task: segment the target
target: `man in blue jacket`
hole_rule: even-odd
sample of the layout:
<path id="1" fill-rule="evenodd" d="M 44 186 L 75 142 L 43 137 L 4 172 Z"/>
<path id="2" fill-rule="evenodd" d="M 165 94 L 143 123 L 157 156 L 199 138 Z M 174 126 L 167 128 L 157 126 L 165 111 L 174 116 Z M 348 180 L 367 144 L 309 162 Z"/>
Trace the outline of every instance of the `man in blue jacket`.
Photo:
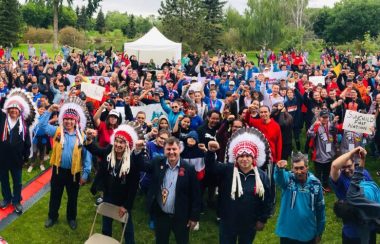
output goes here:
<path id="1" fill-rule="evenodd" d="M 320 182 L 312 173 L 308 172 L 308 161 L 302 153 L 298 153 L 292 156 L 292 172 L 286 171 L 287 161 L 283 160 L 278 161 L 275 169 L 274 178 L 276 183 L 282 190 L 280 211 L 275 233 L 280 237 L 280 244 L 299 243 L 319 243 L 323 232 L 325 228 L 325 204 L 323 194 L 323 190 Z"/>

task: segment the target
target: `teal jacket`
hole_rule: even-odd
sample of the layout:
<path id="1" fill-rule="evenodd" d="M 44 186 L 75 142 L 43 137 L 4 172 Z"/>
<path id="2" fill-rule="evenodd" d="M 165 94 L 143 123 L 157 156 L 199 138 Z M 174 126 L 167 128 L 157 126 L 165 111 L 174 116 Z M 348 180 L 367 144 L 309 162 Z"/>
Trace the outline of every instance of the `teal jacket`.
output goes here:
<path id="1" fill-rule="evenodd" d="M 170 127 L 170 128 L 174 128 L 176 122 L 179 116 L 182 115 L 183 117 L 184 113 L 181 111 L 174 113 L 170 107 L 166 104 L 164 99 L 162 97 L 160 100 L 161 105 L 163 109 L 167 114 L 168 115 L 168 119 Z"/>
<path id="2" fill-rule="evenodd" d="M 275 168 L 274 177 L 276 184 L 282 189 L 281 202 L 281 206 L 275 233 L 279 236 L 293 239 L 305 242 L 311 240 L 317 236 L 321 236 L 325 228 L 325 204 L 323 194 L 323 190 L 320 181 L 309 171 L 306 183 L 301 185 L 295 178 L 294 174 L 284 169 L 280 169 L 276 166 Z"/>

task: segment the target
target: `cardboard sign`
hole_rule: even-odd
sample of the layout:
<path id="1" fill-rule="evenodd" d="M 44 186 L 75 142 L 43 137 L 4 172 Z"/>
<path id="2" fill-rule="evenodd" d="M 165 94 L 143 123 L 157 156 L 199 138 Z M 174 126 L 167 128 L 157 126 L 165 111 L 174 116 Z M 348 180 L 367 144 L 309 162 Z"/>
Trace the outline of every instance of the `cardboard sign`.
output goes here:
<path id="1" fill-rule="evenodd" d="M 372 132 L 370 128 L 375 126 L 375 119 L 376 121 L 375 115 L 367 114 L 365 114 L 350 110 L 347 110 L 345 116 L 343 124 L 343 129 L 346 130 L 355 132 L 359 133 L 363 133 L 372 134 Z"/>
<path id="2" fill-rule="evenodd" d="M 82 82 L 81 85 L 81 91 L 85 93 L 86 95 L 87 96 L 96 100 L 100 101 L 102 100 L 105 89 L 104 87 L 89 83 Z"/>
<path id="3" fill-rule="evenodd" d="M 311 76 L 310 75 L 309 80 L 314 86 L 318 86 L 318 84 L 326 85 L 325 84 L 325 76 Z"/>

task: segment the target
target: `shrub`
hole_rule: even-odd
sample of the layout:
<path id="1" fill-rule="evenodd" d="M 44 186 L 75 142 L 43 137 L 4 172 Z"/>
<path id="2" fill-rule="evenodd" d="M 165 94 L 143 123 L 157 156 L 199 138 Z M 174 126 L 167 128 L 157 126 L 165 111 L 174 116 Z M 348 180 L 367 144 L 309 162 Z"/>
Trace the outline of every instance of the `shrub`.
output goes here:
<path id="1" fill-rule="evenodd" d="M 30 42 L 37 43 L 51 43 L 53 40 L 53 30 L 50 29 L 40 28 L 29 27 L 23 37 L 23 42 L 25 43 L 29 40 Z"/>
<path id="2" fill-rule="evenodd" d="M 65 27 L 59 31 L 59 43 L 63 45 L 67 44 L 67 45 L 76 47 L 82 49 L 86 48 L 87 44 L 86 41 L 85 34 L 72 27 Z"/>

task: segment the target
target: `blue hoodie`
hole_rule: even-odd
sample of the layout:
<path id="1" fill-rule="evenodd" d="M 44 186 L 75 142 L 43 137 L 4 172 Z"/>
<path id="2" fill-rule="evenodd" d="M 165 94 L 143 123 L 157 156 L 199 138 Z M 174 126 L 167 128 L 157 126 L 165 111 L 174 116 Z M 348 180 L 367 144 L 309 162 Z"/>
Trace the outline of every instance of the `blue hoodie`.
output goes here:
<path id="1" fill-rule="evenodd" d="M 284 169 L 280 169 L 276 166 L 275 168 L 274 177 L 276 183 L 282 189 L 280 213 L 277 221 L 275 233 L 279 236 L 305 242 L 311 240 L 317 236 L 321 236 L 325 228 L 325 204 L 323 194 L 323 190 L 320 182 L 310 171 L 308 174 L 306 183 L 302 185 L 295 178 L 294 174 Z"/>

